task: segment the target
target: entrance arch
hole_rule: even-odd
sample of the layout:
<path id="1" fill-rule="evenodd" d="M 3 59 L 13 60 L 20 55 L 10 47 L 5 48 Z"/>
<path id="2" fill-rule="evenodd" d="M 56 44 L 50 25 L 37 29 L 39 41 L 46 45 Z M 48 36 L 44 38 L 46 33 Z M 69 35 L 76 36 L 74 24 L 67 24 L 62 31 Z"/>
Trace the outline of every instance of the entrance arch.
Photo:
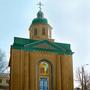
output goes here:
<path id="1" fill-rule="evenodd" d="M 37 76 L 38 74 L 37 79 L 38 90 L 53 90 L 53 66 L 50 61 L 43 59 L 44 60 L 40 60 L 38 63 Z"/>

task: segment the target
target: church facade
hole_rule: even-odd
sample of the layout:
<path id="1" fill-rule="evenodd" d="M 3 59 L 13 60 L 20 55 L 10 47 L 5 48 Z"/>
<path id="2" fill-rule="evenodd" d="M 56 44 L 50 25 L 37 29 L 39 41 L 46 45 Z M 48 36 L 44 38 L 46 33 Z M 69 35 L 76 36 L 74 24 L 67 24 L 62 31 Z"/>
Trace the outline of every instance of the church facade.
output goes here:
<path id="1" fill-rule="evenodd" d="M 55 42 L 53 38 L 52 40 L 52 28 L 48 22 L 48 21 L 44 16 L 43 12 L 40 9 L 37 14 L 37 17 L 33 19 L 32 23 L 29 28 L 29 34 L 30 38 L 29 39 L 17 37 L 14 38 L 14 42 L 12 46 L 11 44 L 10 61 L 10 90 L 73 90 L 73 71 L 72 56 L 73 52 L 71 51 L 70 44 Z"/>

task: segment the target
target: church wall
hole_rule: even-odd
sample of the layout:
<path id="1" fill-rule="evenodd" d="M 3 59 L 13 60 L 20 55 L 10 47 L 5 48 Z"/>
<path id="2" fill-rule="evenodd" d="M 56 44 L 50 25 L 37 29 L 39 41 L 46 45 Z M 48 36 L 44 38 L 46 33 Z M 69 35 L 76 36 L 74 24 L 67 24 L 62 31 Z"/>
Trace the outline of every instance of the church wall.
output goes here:
<path id="1" fill-rule="evenodd" d="M 11 83 L 10 81 L 11 85 L 10 89 L 11 88 L 10 90 L 17 90 L 15 89 L 20 90 L 20 79 L 19 75 L 21 70 L 20 69 L 20 63 L 21 65 L 20 61 L 21 59 L 20 55 L 20 51 L 14 50 L 12 50 L 12 51 L 11 55 L 12 53 L 11 60 L 11 72 L 12 70 L 11 77 Z M 13 80 L 13 84 L 12 82 Z"/>
<path id="2" fill-rule="evenodd" d="M 61 73 L 62 81 L 61 79 L 62 86 L 62 90 L 73 90 L 73 71 L 72 60 L 72 56 L 70 55 L 62 55 L 61 58 L 61 71 L 62 75 Z"/>
<path id="3" fill-rule="evenodd" d="M 11 77 L 11 89 L 9 90 L 40 90 L 38 89 L 39 84 L 38 79 L 38 65 L 40 61 L 44 59 L 48 62 L 50 62 L 53 68 L 51 69 L 53 69 L 52 74 L 52 78 L 49 78 L 53 80 L 52 83 L 52 87 L 51 85 L 50 90 L 73 90 L 73 75 L 72 68 L 73 70 L 72 65 L 72 56 L 70 55 L 58 55 L 54 53 L 48 52 L 37 51 L 33 52 L 24 51 L 13 49 L 12 48 L 11 59 L 11 72 L 12 70 Z"/>
<path id="4" fill-rule="evenodd" d="M 52 77 L 53 76 L 51 79 L 53 78 L 53 82 L 51 87 L 53 88 L 49 90 L 56 90 L 57 87 L 57 90 L 59 90 L 56 85 L 56 77 L 59 77 L 59 75 L 55 73 L 57 73 L 56 66 L 57 61 L 56 63 L 57 56 L 56 54 L 47 52 L 27 52 L 14 49 L 12 49 L 11 64 L 11 71 L 12 69 L 11 78 L 11 84 L 12 82 L 11 86 L 11 90 L 13 89 L 14 90 L 38 90 L 38 85 L 39 83 L 37 82 L 38 78 L 37 71 L 38 62 L 43 59 L 45 59 L 52 64 L 53 68 L 52 75 L 53 73 Z M 59 88 L 60 83 L 58 86 Z M 58 65 L 57 69 L 59 67 Z M 57 83 L 59 82 L 58 80 Z"/>
<path id="5" fill-rule="evenodd" d="M 30 75 L 31 77 L 30 78 L 31 78 L 31 81 L 33 81 L 30 86 L 32 86 L 32 90 L 38 90 L 39 87 L 38 87 L 39 82 L 37 83 L 37 80 L 38 80 L 38 75 L 37 74 L 38 72 L 37 72 L 37 66 L 38 66 L 38 63 L 40 60 L 42 60 L 42 59 L 46 59 L 47 61 L 49 60 L 49 62 L 51 62 L 52 65 L 53 65 L 53 68 L 54 70 L 53 71 L 52 74 L 53 74 L 53 77 L 52 78 L 53 78 L 53 86 L 52 86 L 52 89 L 50 88 L 50 90 L 57 90 L 55 89 L 56 85 L 55 85 L 56 83 L 55 82 L 56 82 L 56 78 L 55 77 L 57 77 L 55 76 L 56 71 L 55 70 L 56 69 L 56 55 L 52 53 L 47 53 L 47 52 L 32 52 L 30 53 L 30 57 L 31 59 L 30 59 L 30 68 L 32 69 L 30 71 L 31 74 Z M 37 73 L 36 73 L 37 72 Z M 36 87 L 35 87 L 36 86 Z"/>
<path id="6" fill-rule="evenodd" d="M 30 53 L 26 52 L 20 50 L 12 49 L 12 51 L 11 56 L 12 54 L 11 59 L 11 71 L 13 72 L 10 73 L 11 75 L 10 74 L 11 78 L 11 82 L 9 83 L 11 83 L 10 87 L 11 85 L 10 90 L 30 90 L 29 86 L 30 87 L 29 83 L 30 85 L 29 80 L 30 75 L 29 77 L 30 72 L 29 67 L 29 54 Z"/>
<path id="7" fill-rule="evenodd" d="M 22 73 L 21 77 L 22 75 L 22 81 L 23 79 L 22 84 L 22 89 L 20 90 L 30 90 L 30 63 L 29 56 L 29 52 L 27 52 L 21 51 L 21 58 L 22 66 L 21 71 L 22 69 Z"/>
<path id="8" fill-rule="evenodd" d="M 56 90 L 62 90 L 61 87 L 61 57 L 60 59 L 61 55 L 57 55 L 56 64 Z"/>

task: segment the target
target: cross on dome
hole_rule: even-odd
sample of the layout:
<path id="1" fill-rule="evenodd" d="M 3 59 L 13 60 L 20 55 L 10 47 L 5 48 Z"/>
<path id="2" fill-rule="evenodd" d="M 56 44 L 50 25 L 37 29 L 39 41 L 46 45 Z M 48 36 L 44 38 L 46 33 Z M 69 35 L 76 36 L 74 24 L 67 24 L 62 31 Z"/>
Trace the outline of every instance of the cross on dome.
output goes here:
<path id="1" fill-rule="evenodd" d="M 39 5 L 40 12 L 42 8 L 40 8 L 44 5 L 40 2 L 36 5 Z"/>

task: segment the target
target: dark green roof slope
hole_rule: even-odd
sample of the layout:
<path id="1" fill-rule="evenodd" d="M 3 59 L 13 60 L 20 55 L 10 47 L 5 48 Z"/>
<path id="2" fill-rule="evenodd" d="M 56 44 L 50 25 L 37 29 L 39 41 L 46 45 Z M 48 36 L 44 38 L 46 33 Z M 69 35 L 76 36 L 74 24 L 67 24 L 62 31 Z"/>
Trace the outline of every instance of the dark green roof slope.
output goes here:
<path id="1" fill-rule="evenodd" d="M 10 47 L 12 48 L 26 51 L 44 51 L 53 52 L 59 54 L 65 54 L 69 55 L 73 54 L 73 53 L 70 48 L 70 44 L 60 43 L 54 42 L 50 42 L 46 40 L 35 40 L 22 38 L 16 37 L 14 38 L 14 42 L 12 46 Z M 44 47 L 42 48 L 37 46 L 42 45 L 44 44 L 47 45 L 51 48 Z"/>

